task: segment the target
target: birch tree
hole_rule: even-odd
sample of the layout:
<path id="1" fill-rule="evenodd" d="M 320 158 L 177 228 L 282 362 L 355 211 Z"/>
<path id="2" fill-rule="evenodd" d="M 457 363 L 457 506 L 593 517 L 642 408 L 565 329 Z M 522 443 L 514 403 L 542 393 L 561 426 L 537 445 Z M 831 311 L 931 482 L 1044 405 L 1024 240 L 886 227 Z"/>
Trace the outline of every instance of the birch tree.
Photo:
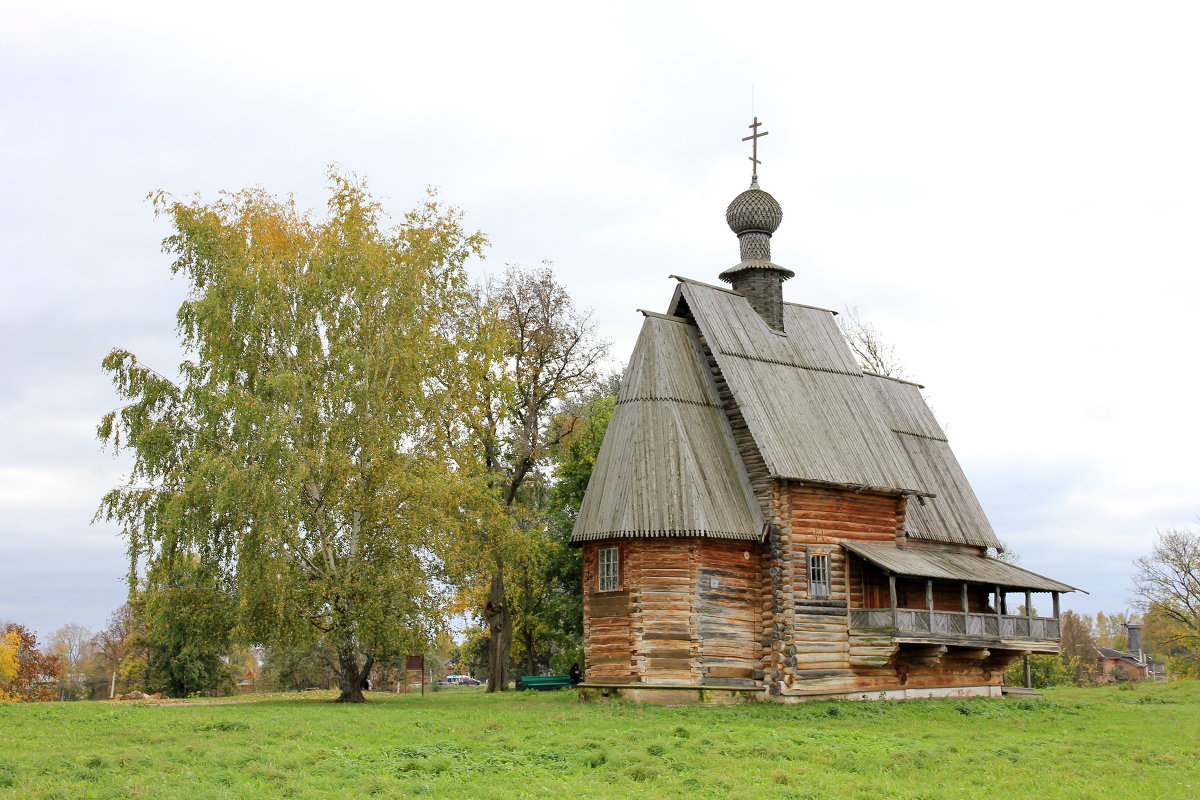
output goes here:
<path id="1" fill-rule="evenodd" d="M 145 565 L 185 556 L 204 566 L 237 601 L 235 636 L 242 642 L 285 648 L 325 643 L 341 689 L 339 701 L 362 701 L 362 682 L 381 651 L 420 648 L 442 621 L 445 587 L 437 578 L 463 525 L 463 499 L 480 493 L 480 485 L 453 450 L 462 440 L 445 432 L 468 426 L 458 415 L 475 367 L 496 357 L 485 336 L 465 341 L 462 330 L 488 330 L 488 325 L 464 326 L 458 318 L 472 314 L 463 264 L 486 244 L 483 235 L 464 231 L 460 214 L 430 198 L 393 228 L 362 180 L 331 171 L 327 214 L 322 220 L 258 188 L 223 194 L 213 202 L 154 194 L 155 208 L 175 229 L 163 244 L 189 291 L 177 315 L 181 344 L 190 357 L 179 366 L 177 379 L 155 370 L 126 350 L 114 349 L 103 363 L 126 405 L 102 418 L 97 434 L 112 450 L 134 456 L 129 480 L 105 496 L 97 516 L 118 522 L 128 543 L 131 582 Z"/>

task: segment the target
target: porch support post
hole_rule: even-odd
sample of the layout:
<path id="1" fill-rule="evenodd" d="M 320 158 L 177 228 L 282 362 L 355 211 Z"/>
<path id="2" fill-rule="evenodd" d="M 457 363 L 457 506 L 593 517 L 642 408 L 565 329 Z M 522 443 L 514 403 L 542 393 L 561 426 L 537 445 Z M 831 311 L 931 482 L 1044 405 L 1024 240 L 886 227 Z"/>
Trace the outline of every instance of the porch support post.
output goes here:
<path id="1" fill-rule="evenodd" d="M 1025 593 L 1025 599 L 1026 617 L 1033 617 L 1032 600 L 1032 592 L 1026 588 Z"/>
<path id="2" fill-rule="evenodd" d="M 994 585 L 995 599 L 996 631 L 997 638 L 1002 637 L 1002 623 L 1001 619 L 1003 611 L 1002 606 L 1002 597 L 1000 587 Z"/>
<path id="3" fill-rule="evenodd" d="M 1062 632 L 1060 613 L 1060 592 L 1052 592 L 1052 598 L 1055 636 L 1061 638 Z"/>
<path id="4" fill-rule="evenodd" d="M 961 585 L 961 601 L 963 616 L 963 631 L 964 635 L 970 633 L 969 616 L 968 584 L 964 581 Z"/>
<path id="5" fill-rule="evenodd" d="M 928 628 L 931 634 L 934 632 L 933 621 L 933 611 L 934 607 L 933 590 L 933 584 L 932 579 L 927 579 L 926 584 L 926 608 L 927 612 Z"/>
<path id="6" fill-rule="evenodd" d="M 889 590 L 889 594 L 893 629 L 898 629 L 897 593 L 896 580 L 895 574 L 888 574 Z"/>

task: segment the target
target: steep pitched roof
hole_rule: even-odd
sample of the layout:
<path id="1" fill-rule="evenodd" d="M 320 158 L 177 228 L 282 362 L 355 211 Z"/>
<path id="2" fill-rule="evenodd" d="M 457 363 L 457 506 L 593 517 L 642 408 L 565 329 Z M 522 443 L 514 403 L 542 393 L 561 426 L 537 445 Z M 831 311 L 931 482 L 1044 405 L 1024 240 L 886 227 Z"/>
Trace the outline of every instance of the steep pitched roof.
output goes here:
<path id="1" fill-rule="evenodd" d="M 785 335 L 772 331 L 741 294 L 681 278 L 673 309 L 686 303 L 721 370 L 772 476 L 910 494 L 929 493 L 885 417 L 835 322 L 831 311 L 792 304 L 784 304 Z"/>
<path id="2" fill-rule="evenodd" d="M 922 396 L 918 385 L 867 373 L 864 380 L 884 418 L 909 460 L 924 490 L 935 496 L 930 498 L 918 497 L 907 504 L 905 527 L 909 536 L 920 539 L 995 547 L 1002 547 L 974 492 L 951 449 L 944 434 Z"/>
<path id="3" fill-rule="evenodd" d="M 915 384 L 862 372 L 829 310 L 789 303 L 784 306 L 785 334 L 772 331 L 740 293 L 681 278 L 671 310 L 686 308 L 695 319 L 742 412 L 771 473 L 779 477 L 900 492 L 918 496 L 909 504 L 905 530 L 914 538 L 996 547 L 1002 547 L 935 418 Z"/>
<path id="4" fill-rule="evenodd" d="M 685 321 L 648 313 L 630 361 L 572 536 L 572 542 L 619 537 L 694 536 L 752 540 L 762 537 L 763 521 L 745 472 L 738 460 L 725 416 L 720 407 L 698 346 L 695 329 Z"/>

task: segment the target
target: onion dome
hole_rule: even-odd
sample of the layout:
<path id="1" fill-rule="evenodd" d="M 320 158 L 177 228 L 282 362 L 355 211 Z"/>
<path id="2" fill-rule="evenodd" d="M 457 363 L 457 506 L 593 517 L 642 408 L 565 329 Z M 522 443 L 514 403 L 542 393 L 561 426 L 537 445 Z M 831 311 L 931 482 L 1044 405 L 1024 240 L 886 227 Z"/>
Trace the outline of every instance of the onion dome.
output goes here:
<path id="1" fill-rule="evenodd" d="M 752 231 L 773 234 L 782 223 L 782 208 L 772 195 L 754 186 L 735 197 L 728 207 L 726 213 L 726 221 L 733 232 L 738 235 Z"/>

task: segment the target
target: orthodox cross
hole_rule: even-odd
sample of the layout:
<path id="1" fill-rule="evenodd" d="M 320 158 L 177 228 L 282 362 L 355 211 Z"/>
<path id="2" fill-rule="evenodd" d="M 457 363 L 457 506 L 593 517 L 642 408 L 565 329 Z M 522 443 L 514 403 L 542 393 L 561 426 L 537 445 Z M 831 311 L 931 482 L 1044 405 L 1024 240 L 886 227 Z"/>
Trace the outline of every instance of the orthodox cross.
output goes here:
<path id="1" fill-rule="evenodd" d="M 742 141 L 752 141 L 752 155 L 750 159 L 753 165 L 752 170 L 752 178 L 754 183 L 757 184 L 757 166 L 761 163 L 757 157 L 757 139 L 767 135 L 770 132 L 759 132 L 758 129 L 761 125 L 756 115 L 752 124 L 747 126 L 753 131 L 751 135 L 742 138 Z"/>

